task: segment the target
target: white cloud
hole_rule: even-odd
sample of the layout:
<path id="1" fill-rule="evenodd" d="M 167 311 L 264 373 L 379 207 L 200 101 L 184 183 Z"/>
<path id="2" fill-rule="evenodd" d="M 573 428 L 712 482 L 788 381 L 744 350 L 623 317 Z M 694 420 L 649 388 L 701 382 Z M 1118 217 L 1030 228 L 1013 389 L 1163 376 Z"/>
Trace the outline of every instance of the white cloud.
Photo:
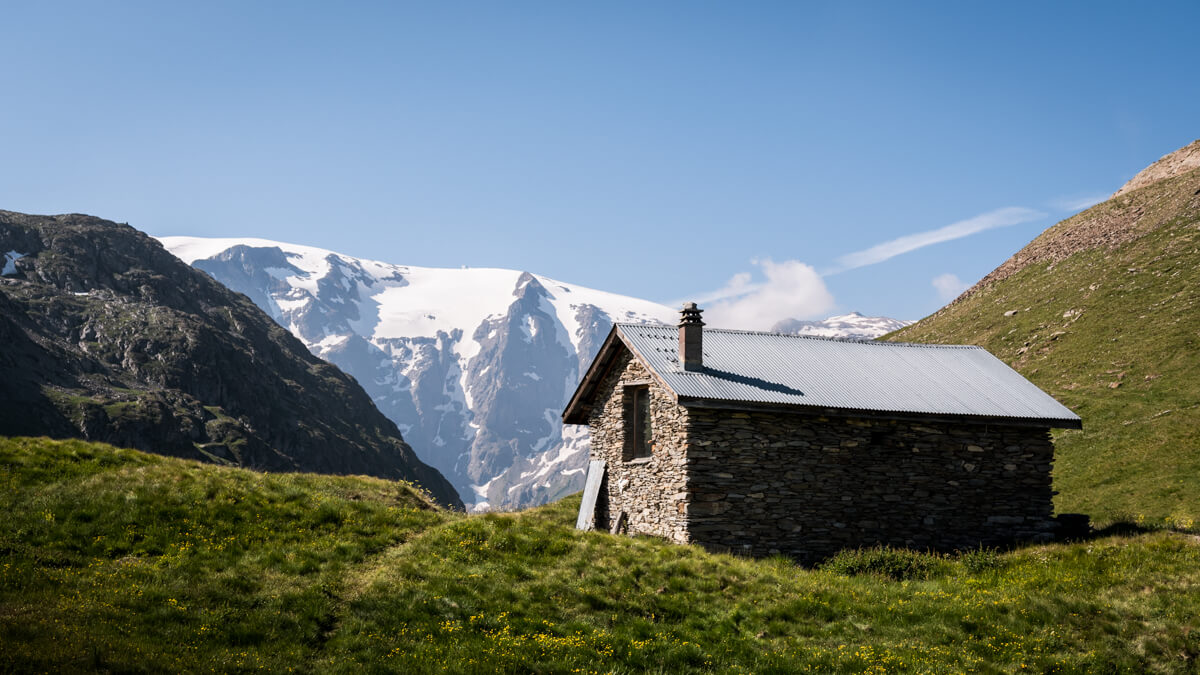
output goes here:
<path id="1" fill-rule="evenodd" d="M 844 255 L 837 259 L 837 267 L 826 273 L 831 274 L 878 263 L 904 253 L 935 244 L 968 236 L 990 229 L 1028 222 L 1045 217 L 1044 213 L 1031 209 L 1020 207 L 1007 207 L 992 211 L 933 230 L 906 235 L 863 250 Z"/>
<path id="2" fill-rule="evenodd" d="M 1077 212 L 1085 210 L 1090 207 L 1107 200 L 1110 195 L 1099 193 L 1084 195 L 1078 195 L 1056 199 L 1050 204 L 1055 208 L 1061 211 L 1068 212 Z"/>
<path id="3" fill-rule="evenodd" d="M 949 301 L 955 298 L 968 288 L 969 284 L 965 283 L 954 274 L 950 273 L 945 273 L 932 279 L 931 284 L 936 289 L 941 300 L 945 301 Z"/>
<path id="4" fill-rule="evenodd" d="M 722 289 L 695 299 L 705 311 L 704 320 L 711 327 L 752 330 L 767 330 L 780 320 L 788 318 L 815 318 L 823 316 L 835 307 L 833 298 L 817 271 L 809 265 L 793 260 L 776 263 L 768 259 L 752 261 L 761 271 L 765 279 L 754 283 L 751 272 L 736 273 Z"/>
<path id="5" fill-rule="evenodd" d="M 734 275 L 726 285 L 718 290 L 683 301 L 670 303 L 677 306 L 683 302 L 695 302 L 701 305 L 740 296 L 759 289 L 762 285 L 761 283 L 752 283 L 752 274 L 748 272 L 741 272 Z M 756 265 L 758 261 L 753 261 Z"/>

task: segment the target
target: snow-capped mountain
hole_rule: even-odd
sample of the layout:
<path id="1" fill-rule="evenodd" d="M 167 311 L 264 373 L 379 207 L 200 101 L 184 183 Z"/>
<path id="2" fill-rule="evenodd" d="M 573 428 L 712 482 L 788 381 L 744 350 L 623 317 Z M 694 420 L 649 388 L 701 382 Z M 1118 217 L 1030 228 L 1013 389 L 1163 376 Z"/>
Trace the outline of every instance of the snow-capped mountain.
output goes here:
<path id="1" fill-rule="evenodd" d="M 577 286 L 521 271 L 477 268 L 447 269 L 414 267 L 360 259 L 317 248 L 258 239 L 218 239 L 167 236 L 159 239 L 174 255 L 248 297 L 317 354 L 355 377 L 385 415 L 395 421 L 420 458 L 442 472 L 455 486 L 466 503 L 477 509 L 512 508 L 542 503 L 582 489 L 589 444 L 587 428 L 561 425 L 560 413 L 614 322 L 677 322 L 677 310 L 656 303 Z M 853 314 L 815 322 L 785 321 L 777 327 L 782 331 L 825 336 L 875 337 L 908 323 Z"/>
<path id="2" fill-rule="evenodd" d="M 359 259 L 322 249 L 258 239 L 209 239 L 166 236 L 160 240 L 172 253 L 251 299 L 320 356 L 354 376 L 422 458 L 453 482 L 466 502 L 478 508 L 507 508 L 542 503 L 581 489 L 588 450 L 587 429 L 561 426 L 560 412 L 614 322 L 675 322 L 676 311 L 663 305 L 568 284 L 525 272 L 501 269 L 444 269 L 413 267 Z"/>
<path id="3" fill-rule="evenodd" d="M 775 324 L 772 328 L 772 332 L 823 337 L 866 339 L 872 339 L 912 324 L 914 322 L 882 317 L 866 317 L 856 311 L 849 314 L 834 316 L 818 321 L 805 321 L 794 319 L 786 319 Z"/>

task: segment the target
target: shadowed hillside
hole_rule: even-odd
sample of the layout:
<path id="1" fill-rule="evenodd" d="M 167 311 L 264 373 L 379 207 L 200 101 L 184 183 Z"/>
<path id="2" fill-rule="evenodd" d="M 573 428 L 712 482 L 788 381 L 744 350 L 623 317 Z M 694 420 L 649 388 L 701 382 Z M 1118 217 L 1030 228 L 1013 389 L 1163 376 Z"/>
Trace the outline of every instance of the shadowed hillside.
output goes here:
<path id="1" fill-rule="evenodd" d="M 247 299 L 180 261 L 153 239 L 131 227 L 84 215 L 34 216 L 0 210 L 0 246 L 5 265 L 0 274 L 0 399 L 0 434 L 85 438 L 177 456 L 264 470 L 364 474 L 416 481 L 446 505 L 462 507 L 455 491 L 437 471 L 419 461 L 393 422 L 383 416 L 355 380 L 318 358 Z"/>

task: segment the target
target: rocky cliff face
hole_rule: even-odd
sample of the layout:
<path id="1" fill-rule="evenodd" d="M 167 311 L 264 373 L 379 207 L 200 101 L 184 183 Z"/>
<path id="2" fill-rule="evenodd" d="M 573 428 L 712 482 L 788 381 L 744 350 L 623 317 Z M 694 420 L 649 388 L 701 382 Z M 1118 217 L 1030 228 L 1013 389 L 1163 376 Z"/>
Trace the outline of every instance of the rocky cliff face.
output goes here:
<path id="1" fill-rule="evenodd" d="M 5 255 L 0 276 L 0 371 L 0 392 L 5 403 L 0 412 L 0 434 L 81 437 L 165 454 L 265 470 L 363 474 L 416 481 L 444 505 L 462 507 L 454 489 L 437 471 L 419 461 L 391 421 L 382 416 L 356 381 L 315 356 L 247 299 L 179 261 L 153 239 L 128 226 L 82 215 L 36 216 L 0 211 L 0 249 Z M 269 277 L 258 280 L 274 289 Z"/>

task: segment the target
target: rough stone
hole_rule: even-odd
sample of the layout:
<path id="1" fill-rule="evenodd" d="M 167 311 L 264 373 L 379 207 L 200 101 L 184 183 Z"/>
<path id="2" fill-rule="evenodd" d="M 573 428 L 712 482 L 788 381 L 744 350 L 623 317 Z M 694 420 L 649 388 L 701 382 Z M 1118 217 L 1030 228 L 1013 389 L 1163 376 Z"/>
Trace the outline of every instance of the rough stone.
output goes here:
<path id="1" fill-rule="evenodd" d="M 627 533 L 658 536 L 674 542 L 699 544 L 708 550 L 763 556 L 779 552 L 805 563 L 816 562 L 842 549 L 880 544 L 949 550 L 1005 545 L 1020 540 L 1051 540 L 1054 530 L 1050 467 L 1054 452 L 1048 429 L 994 424 L 914 422 L 868 417 L 820 417 L 784 412 L 731 411 L 678 405 L 670 392 L 652 380 L 646 368 L 628 353 L 619 359 L 598 388 L 590 418 L 593 459 L 606 459 L 609 472 L 598 501 L 597 528 L 606 528 L 623 512 Z M 625 457 L 623 405 L 626 385 L 650 383 L 652 456 L 637 463 Z M 804 448 L 790 442 L 799 436 L 811 440 Z"/>

